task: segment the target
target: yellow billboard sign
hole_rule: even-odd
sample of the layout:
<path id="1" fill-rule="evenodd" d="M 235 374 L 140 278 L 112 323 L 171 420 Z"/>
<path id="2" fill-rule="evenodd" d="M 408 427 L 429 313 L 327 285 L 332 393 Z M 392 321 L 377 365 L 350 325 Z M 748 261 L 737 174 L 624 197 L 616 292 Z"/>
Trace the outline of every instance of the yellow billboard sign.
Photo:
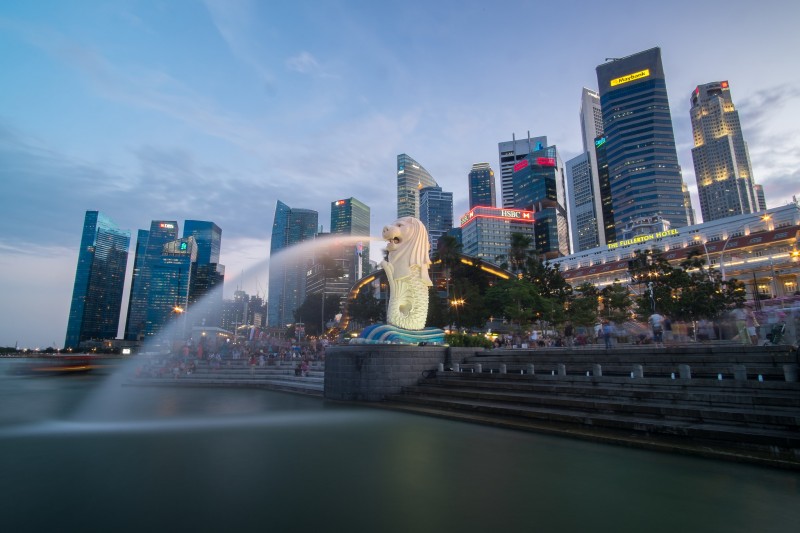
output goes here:
<path id="1" fill-rule="evenodd" d="M 616 78 L 610 81 L 610 85 L 612 87 L 633 81 L 643 78 L 647 77 L 651 74 L 649 69 L 645 69 L 640 71 Z"/>

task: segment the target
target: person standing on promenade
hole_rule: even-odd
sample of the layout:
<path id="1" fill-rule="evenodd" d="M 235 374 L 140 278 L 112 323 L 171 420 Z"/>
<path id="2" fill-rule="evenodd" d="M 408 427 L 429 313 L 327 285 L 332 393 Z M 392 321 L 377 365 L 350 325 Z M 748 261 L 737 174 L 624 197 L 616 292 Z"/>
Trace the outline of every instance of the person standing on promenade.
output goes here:
<path id="1" fill-rule="evenodd" d="M 750 345 L 758 345 L 758 340 L 757 327 L 760 325 L 758 321 L 750 304 L 746 304 L 745 311 L 745 324 Z"/>
<path id="2" fill-rule="evenodd" d="M 605 320 L 602 326 L 602 330 L 605 343 L 605 348 L 609 350 L 612 346 L 612 338 L 614 334 L 614 326 L 609 320 Z"/>
<path id="3" fill-rule="evenodd" d="M 663 331 L 664 317 L 655 311 L 649 318 L 648 321 L 652 329 L 653 335 L 653 341 L 657 346 L 664 347 L 663 340 Z"/>
<path id="4" fill-rule="evenodd" d="M 573 348 L 573 337 L 574 333 L 573 326 L 571 321 L 567 321 L 564 330 L 564 343 L 565 347 L 569 348 Z"/>

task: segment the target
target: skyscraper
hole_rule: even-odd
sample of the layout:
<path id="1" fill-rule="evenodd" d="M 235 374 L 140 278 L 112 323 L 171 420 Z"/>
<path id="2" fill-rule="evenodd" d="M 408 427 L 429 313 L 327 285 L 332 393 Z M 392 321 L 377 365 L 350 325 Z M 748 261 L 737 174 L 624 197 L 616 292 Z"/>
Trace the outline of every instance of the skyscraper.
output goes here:
<path id="1" fill-rule="evenodd" d="M 118 330 L 130 238 L 130 231 L 121 230 L 105 215 L 97 211 L 87 211 L 85 217 L 66 335 L 64 348 L 78 348 L 81 341 L 93 339 L 116 339 Z"/>
<path id="2" fill-rule="evenodd" d="M 279 253 L 294 245 L 315 238 L 318 226 L 318 213 L 312 210 L 292 208 L 280 201 L 277 201 L 270 248 L 269 292 L 268 299 L 268 325 L 273 328 L 280 328 L 295 322 L 294 312 L 302 303 L 305 298 L 306 267 L 312 258 L 311 252 L 290 257 Z"/>
<path id="3" fill-rule="evenodd" d="M 513 167 L 514 208 L 535 211 L 535 250 L 544 258 L 559 257 L 570 253 L 569 230 L 565 203 L 566 199 L 564 169 L 556 146 L 546 146 L 546 137 L 541 137 L 545 146 L 532 152 Z"/>
<path id="4" fill-rule="evenodd" d="M 419 163 L 406 154 L 399 154 L 397 157 L 397 218 L 409 216 L 419 218 L 419 190 L 425 187 L 438 186 L 437 182 L 433 178 L 428 171 L 423 168 Z"/>
<path id="5" fill-rule="evenodd" d="M 617 234 L 627 224 L 642 218 L 660 216 L 675 228 L 688 225 L 683 195 L 681 170 L 678 162 L 660 49 L 654 48 L 620 59 L 615 59 L 596 67 L 603 119 L 606 153 Z"/>
<path id="6" fill-rule="evenodd" d="M 177 329 L 174 338 L 182 340 L 191 332 L 187 314 L 190 310 L 190 289 L 192 285 L 192 274 L 196 271 L 197 245 L 193 236 L 188 237 L 174 240 L 163 244 L 157 256 L 151 258 L 145 318 L 144 338 L 155 336 L 171 323 L 175 324 Z"/>
<path id="7" fill-rule="evenodd" d="M 692 153 L 702 216 L 705 222 L 735 215 L 752 213 L 759 210 L 747 147 L 741 129 L 738 112 L 734 107 L 728 81 L 720 81 L 697 86 L 690 96 L 691 106 L 690 112 L 694 141 Z"/>
<path id="8" fill-rule="evenodd" d="M 470 208 L 478 206 L 495 207 L 496 203 L 496 193 L 494 173 L 489 163 L 474 163 L 468 176 L 469 196 L 469 204 Z"/>
<path id="9" fill-rule="evenodd" d="M 568 210 L 570 225 L 572 229 L 572 249 L 577 252 L 600 246 L 599 236 L 603 233 L 599 231 L 598 219 L 595 201 L 600 199 L 599 191 L 595 189 L 589 152 L 585 152 L 567 161 L 565 165 L 568 188 L 571 192 L 568 196 Z"/>
<path id="10" fill-rule="evenodd" d="M 221 244 L 221 229 L 214 222 L 193 220 L 185 220 L 183 238 L 194 237 L 197 247 L 197 260 L 194 264 L 189 293 L 189 306 L 192 310 L 191 318 L 193 325 L 219 327 L 221 323 L 221 316 L 225 267 L 219 263 Z"/>
<path id="11" fill-rule="evenodd" d="M 583 221 L 580 225 L 575 216 L 570 214 L 570 218 L 573 236 L 573 251 L 578 251 L 577 244 L 577 235 L 579 231 L 585 246 L 590 245 L 592 240 L 590 236 L 591 226 L 595 226 L 597 245 L 606 245 L 606 233 L 601 229 L 605 227 L 605 215 L 609 214 L 603 209 L 604 192 L 609 195 L 609 191 L 600 187 L 600 173 L 595 146 L 595 141 L 603 136 L 604 132 L 601 107 L 598 93 L 587 88 L 583 88 L 581 97 L 580 120 L 583 149 L 588 163 L 588 168 L 579 167 L 580 172 L 573 174 L 570 179 L 570 169 L 577 161 L 567 162 L 567 178 L 569 183 L 571 179 L 577 179 L 576 187 L 586 192 L 587 187 L 591 189 L 593 209 L 589 207 L 585 197 L 581 202 L 581 217 Z M 570 213 L 575 200 L 570 197 Z M 582 184 L 581 180 L 590 180 L 590 184 Z M 594 214 L 590 215 L 591 210 Z"/>
<path id="12" fill-rule="evenodd" d="M 759 184 L 755 184 L 754 187 L 756 195 L 758 206 L 758 211 L 763 211 L 767 209 L 767 207 L 764 193 L 763 186 Z"/>
<path id="13" fill-rule="evenodd" d="M 178 225 L 176 221 L 160 220 L 151 221 L 150 230 L 138 230 L 136 249 L 125 330 L 125 340 L 142 340 L 145 334 L 147 319 L 147 312 L 152 269 L 160 262 L 162 249 L 165 244 L 178 239 Z"/>
<path id="14" fill-rule="evenodd" d="M 513 170 L 516 163 L 520 161 L 534 151 L 540 150 L 547 145 L 546 137 L 539 137 L 531 138 L 529 131 L 526 139 L 517 139 L 512 133 L 512 140 L 498 143 L 498 147 L 501 177 L 501 197 L 502 207 L 512 208 L 514 205 Z"/>
<path id="15" fill-rule="evenodd" d="M 348 268 L 349 280 L 351 284 L 369 273 L 370 239 L 370 208 L 362 202 L 352 197 L 347 199 L 338 200 L 331 203 L 331 234 L 359 236 L 366 237 L 363 241 L 354 245 L 348 244 L 345 255 L 349 255 Z"/>
<path id="16" fill-rule="evenodd" d="M 453 196 L 452 192 L 445 192 L 439 187 L 426 187 L 420 190 L 420 220 L 427 229 L 431 253 L 435 253 L 438 248 L 438 242 L 440 238 L 453 228 Z"/>

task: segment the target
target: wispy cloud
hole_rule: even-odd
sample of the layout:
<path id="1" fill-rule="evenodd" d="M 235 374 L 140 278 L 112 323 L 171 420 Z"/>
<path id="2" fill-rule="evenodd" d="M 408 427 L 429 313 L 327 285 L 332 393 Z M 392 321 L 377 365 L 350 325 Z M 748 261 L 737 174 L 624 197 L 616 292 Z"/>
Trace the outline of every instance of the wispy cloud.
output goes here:
<path id="1" fill-rule="evenodd" d="M 297 55 L 286 59 L 286 67 L 290 70 L 304 74 L 315 74 L 320 73 L 320 65 L 313 55 L 308 52 L 304 51 Z"/>

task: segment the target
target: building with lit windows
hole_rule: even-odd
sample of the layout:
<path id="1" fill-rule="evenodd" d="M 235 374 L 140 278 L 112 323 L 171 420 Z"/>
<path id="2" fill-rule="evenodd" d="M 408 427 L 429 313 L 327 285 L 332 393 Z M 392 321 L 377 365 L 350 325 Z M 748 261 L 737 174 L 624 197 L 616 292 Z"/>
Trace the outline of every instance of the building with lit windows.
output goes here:
<path id="1" fill-rule="evenodd" d="M 406 154 L 401 154 L 397 156 L 397 218 L 400 218 L 409 216 L 419 218 L 419 190 L 425 187 L 437 187 L 437 183 L 427 170 L 421 166 L 418 162 Z"/>
<path id="2" fill-rule="evenodd" d="M 706 258 L 706 264 L 719 271 L 724 279 L 737 279 L 745 284 L 749 299 L 779 305 L 787 299 L 797 298 L 800 269 L 800 206 L 796 202 L 756 214 L 744 214 L 696 225 L 645 234 L 553 260 L 552 264 L 558 264 L 566 280 L 574 287 L 586 282 L 602 288 L 618 281 L 627 286 L 634 292 L 641 290 L 631 279 L 628 272 L 628 263 L 638 250 L 650 250 L 663 253 L 666 259 L 676 265 L 691 253 L 699 253 Z"/>
<path id="3" fill-rule="evenodd" d="M 534 212 L 526 210 L 486 207 L 474 207 L 460 218 L 462 253 L 469 256 L 476 257 L 489 262 L 498 264 L 506 261 L 511 245 L 511 233 L 518 233 L 531 238 L 535 238 L 534 221 Z"/>
<path id="4" fill-rule="evenodd" d="M 694 142 L 692 153 L 702 216 L 705 222 L 740 214 L 759 211 L 747 146 L 742 133 L 738 112 L 733 105 L 728 80 L 699 85 L 693 90 L 690 98 L 691 106 L 690 112 Z"/>
<path id="5" fill-rule="evenodd" d="M 151 220 L 150 230 L 138 230 L 138 233 L 125 330 L 125 339 L 131 341 L 139 341 L 144 339 L 147 325 L 147 316 L 149 301 L 149 293 L 153 268 L 161 262 L 161 256 L 164 245 L 177 239 L 179 230 L 177 221 L 171 220 Z"/>
<path id="6" fill-rule="evenodd" d="M 175 240 L 164 244 L 157 259 L 151 262 L 145 319 L 144 338 L 155 336 L 172 322 L 175 326 L 175 338 L 184 339 L 191 330 L 192 324 L 188 322 L 190 289 L 197 256 L 197 245 L 193 236 Z"/>
<path id="7" fill-rule="evenodd" d="M 547 145 L 547 141 L 546 137 L 530 137 L 529 131 L 526 139 L 516 139 L 515 134 L 512 134 L 512 140 L 498 143 L 498 147 L 501 178 L 501 203 L 502 207 L 509 208 L 515 207 L 513 180 L 514 166 L 531 153 L 542 149 Z"/>
<path id="8" fill-rule="evenodd" d="M 269 289 L 268 304 L 268 325 L 272 328 L 283 328 L 295 322 L 294 313 L 304 300 L 306 293 L 306 272 L 313 259 L 311 253 L 303 254 L 283 254 L 279 253 L 290 247 L 315 238 L 318 227 L 318 213 L 312 210 L 292 208 L 281 201 L 277 201 L 270 247 Z"/>
<path id="9" fill-rule="evenodd" d="M 338 200 L 331 203 L 331 219 L 330 228 L 331 234 L 338 235 L 365 236 L 364 241 L 354 244 L 348 244 L 342 254 L 349 258 L 346 270 L 351 284 L 370 272 L 369 262 L 370 252 L 370 208 L 362 202 L 352 197 L 347 199 Z"/>
<path id="10" fill-rule="evenodd" d="M 444 191 L 439 187 L 425 187 L 420 190 L 420 220 L 427 230 L 430 246 L 431 255 L 437 252 L 439 239 L 449 231 L 453 226 L 453 193 Z"/>
<path id="11" fill-rule="evenodd" d="M 474 163 L 468 175 L 469 199 L 469 207 L 471 208 L 479 206 L 496 207 L 496 193 L 494 172 L 488 163 Z"/>
<path id="12" fill-rule="evenodd" d="M 81 341 L 116 339 L 118 331 L 130 239 L 130 231 L 120 230 L 112 220 L 98 211 L 87 211 L 85 215 L 66 336 L 64 348 L 79 348 Z"/>
<path id="13" fill-rule="evenodd" d="M 606 155 L 616 228 L 620 228 L 626 223 L 637 218 L 659 216 L 668 220 L 674 229 L 688 225 L 686 206 L 684 200 L 682 176 L 676 150 L 664 72 L 659 47 L 618 59 L 613 59 L 596 67 L 603 121 Z"/>
<path id="14" fill-rule="evenodd" d="M 567 219 L 564 169 L 557 150 L 555 146 L 546 146 L 534 151 L 514 165 L 513 169 L 514 208 L 536 211 L 534 249 L 542 258 L 550 258 L 568 255 L 570 250 L 569 228 Z M 545 143 L 547 137 L 543 137 Z"/>
<path id="15" fill-rule="evenodd" d="M 598 228 L 599 222 L 596 207 L 596 200 L 600 200 L 600 194 L 594 187 L 594 178 L 592 174 L 591 160 L 587 151 L 565 162 L 567 185 L 570 192 L 568 196 L 568 206 L 569 220 L 572 231 L 572 250 L 580 251 L 600 246 L 599 238 L 601 233 Z"/>

